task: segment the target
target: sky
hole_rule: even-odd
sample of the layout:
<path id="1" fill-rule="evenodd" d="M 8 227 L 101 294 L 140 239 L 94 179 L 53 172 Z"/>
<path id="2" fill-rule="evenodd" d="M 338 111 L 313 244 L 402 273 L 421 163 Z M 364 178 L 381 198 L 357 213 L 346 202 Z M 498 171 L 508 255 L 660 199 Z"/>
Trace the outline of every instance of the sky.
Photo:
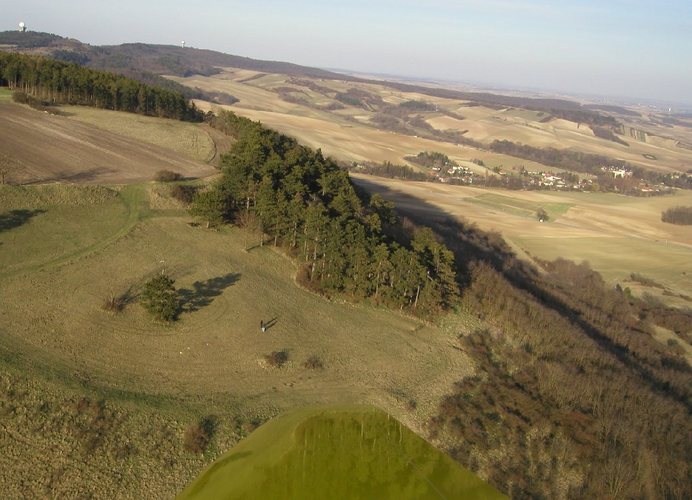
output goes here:
<path id="1" fill-rule="evenodd" d="M 30 30 L 54 33 L 97 45 L 137 42 L 186 45 L 255 58 L 286 61 L 310 66 L 432 79 L 444 79 L 499 87 L 658 100 L 692 105 L 692 0 L 563 0 L 293 0 L 153 0 L 90 0 L 52 1 L 25 0 L 7 3 L 2 9 L 0 30 L 12 29 L 22 20 Z"/>

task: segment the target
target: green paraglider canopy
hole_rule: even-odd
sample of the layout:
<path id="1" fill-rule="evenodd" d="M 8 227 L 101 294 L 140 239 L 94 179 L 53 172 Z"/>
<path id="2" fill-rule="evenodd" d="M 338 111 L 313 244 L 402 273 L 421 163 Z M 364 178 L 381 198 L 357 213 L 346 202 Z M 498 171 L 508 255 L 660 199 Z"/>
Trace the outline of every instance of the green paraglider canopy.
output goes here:
<path id="1" fill-rule="evenodd" d="M 290 498 L 301 499 L 351 498 L 356 499 L 500 499 L 506 497 L 446 455 L 435 448 L 385 412 L 369 406 L 332 406 L 295 410 L 272 420 L 258 429 L 210 466 L 180 495 L 180 499 Z"/>

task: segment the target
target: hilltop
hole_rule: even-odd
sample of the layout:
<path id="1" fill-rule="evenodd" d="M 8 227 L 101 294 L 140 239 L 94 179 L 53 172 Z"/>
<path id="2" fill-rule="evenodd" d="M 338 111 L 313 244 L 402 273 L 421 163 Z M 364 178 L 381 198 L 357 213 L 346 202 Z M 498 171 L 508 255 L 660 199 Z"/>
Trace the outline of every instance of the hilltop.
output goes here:
<path id="1" fill-rule="evenodd" d="M 137 74 L 170 75 L 184 77 L 195 75 L 211 76 L 220 73 L 223 68 L 234 68 L 263 73 L 360 83 L 383 84 L 394 90 L 442 98 L 464 100 L 497 107 L 519 107 L 532 110 L 549 112 L 594 124 L 616 124 L 614 119 L 595 110 L 570 100 L 553 98 L 531 98 L 496 94 L 485 92 L 468 92 L 420 84 L 386 81 L 355 77 L 350 75 L 286 62 L 261 60 L 204 49 L 166 45 L 135 43 L 107 46 L 93 46 L 74 39 L 47 33 L 7 31 L 0 33 L 0 48 L 44 55 L 90 67 L 132 75 Z"/>

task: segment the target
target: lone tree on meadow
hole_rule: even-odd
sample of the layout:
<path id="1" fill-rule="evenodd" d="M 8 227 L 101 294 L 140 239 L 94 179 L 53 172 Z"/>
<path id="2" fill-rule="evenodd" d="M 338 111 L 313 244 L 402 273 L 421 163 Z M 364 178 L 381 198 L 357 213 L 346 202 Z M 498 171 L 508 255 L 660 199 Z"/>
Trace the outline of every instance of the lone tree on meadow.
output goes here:
<path id="1" fill-rule="evenodd" d="M 141 302 L 144 308 L 158 320 L 169 322 L 176 319 L 179 309 L 179 304 L 174 284 L 174 280 L 164 273 L 157 275 L 145 284 L 141 297 Z"/>

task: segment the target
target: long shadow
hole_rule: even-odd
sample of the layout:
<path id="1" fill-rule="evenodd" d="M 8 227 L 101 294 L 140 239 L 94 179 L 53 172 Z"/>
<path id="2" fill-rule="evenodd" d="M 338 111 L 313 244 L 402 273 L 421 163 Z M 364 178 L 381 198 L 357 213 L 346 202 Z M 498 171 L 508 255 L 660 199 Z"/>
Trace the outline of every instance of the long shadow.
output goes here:
<path id="1" fill-rule="evenodd" d="M 431 227 L 439 235 L 454 254 L 459 285 L 462 289 L 470 283 L 471 277 L 469 265 L 473 260 L 479 260 L 488 264 L 504 277 L 513 286 L 528 293 L 541 304 L 568 319 L 604 350 L 637 375 L 655 391 L 684 405 L 688 412 L 692 411 L 692 403 L 686 395 L 673 387 L 666 381 L 661 379 L 647 366 L 645 360 L 637 358 L 637 354 L 613 339 L 597 325 L 582 317 L 582 312 L 559 297 L 542 278 L 535 266 L 519 259 L 509 247 L 499 234 L 481 231 L 473 225 L 461 221 L 451 214 L 425 201 L 410 195 L 395 191 L 373 181 L 351 178 L 355 185 L 371 193 L 378 193 L 384 198 L 395 202 L 397 212 L 418 224 Z M 682 371 L 690 371 L 688 366 Z M 590 306 L 597 307 L 597 303 Z"/>
<path id="2" fill-rule="evenodd" d="M 50 177 L 38 179 L 22 183 L 25 185 L 39 184 L 58 181 L 71 182 L 89 182 L 97 180 L 99 176 L 115 172 L 117 170 L 105 167 L 95 167 L 93 168 L 71 173 L 58 173 Z"/>
<path id="3" fill-rule="evenodd" d="M 265 330 L 269 330 L 270 329 L 276 325 L 278 321 L 278 317 L 274 317 L 264 324 L 265 328 Z"/>
<path id="4" fill-rule="evenodd" d="M 183 288 L 178 290 L 178 295 L 180 302 L 180 308 L 182 312 L 194 312 L 213 303 L 214 298 L 222 294 L 223 290 L 231 286 L 240 279 L 240 273 L 229 273 L 227 275 L 209 279 L 205 281 L 197 281 L 193 284 L 191 289 L 187 289 Z"/>
<path id="5" fill-rule="evenodd" d="M 45 212 L 45 210 L 39 209 L 34 210 L 22 209 L 15 209 L 17 210 L 12 210 L 6 213 L 0 214 L 0 232 L 7 231 L 22 226 L 34 217 Z"/>

